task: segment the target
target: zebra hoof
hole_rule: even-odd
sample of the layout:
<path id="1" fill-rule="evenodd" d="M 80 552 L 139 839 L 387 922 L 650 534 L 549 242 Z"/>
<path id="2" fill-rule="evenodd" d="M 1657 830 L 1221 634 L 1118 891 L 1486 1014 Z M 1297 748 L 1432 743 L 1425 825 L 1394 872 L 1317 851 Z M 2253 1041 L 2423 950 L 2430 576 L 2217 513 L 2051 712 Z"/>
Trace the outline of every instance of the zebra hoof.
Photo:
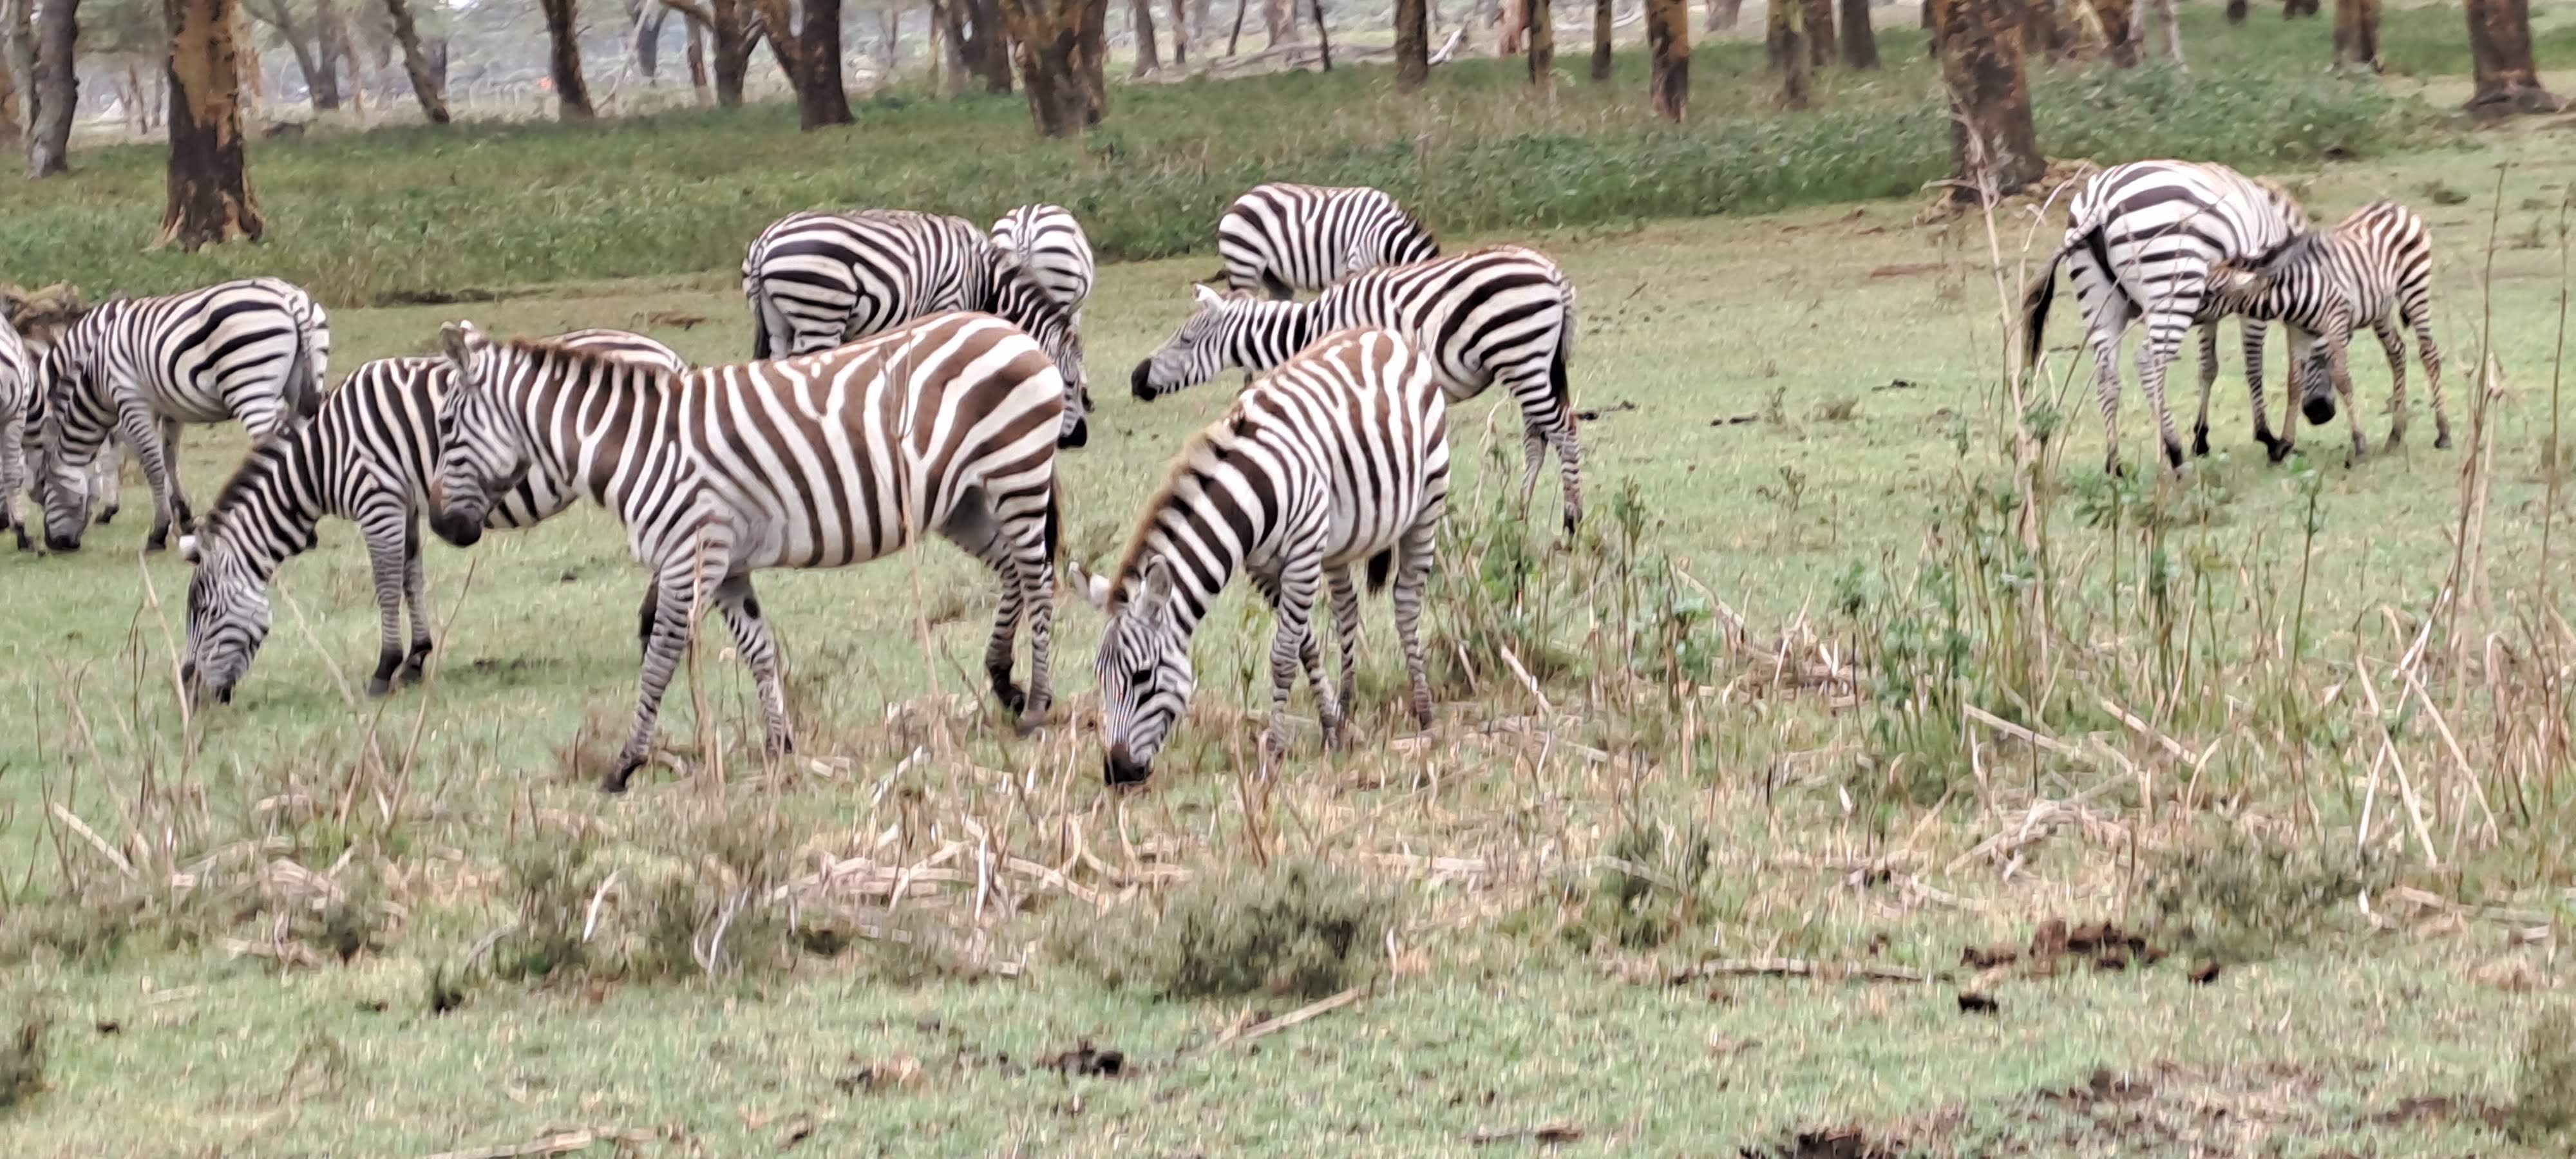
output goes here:
<path id="1" fill-rule="evenodd" d="M 390 695 L 394 687 L 394 681 L 385 677 L 373 677 L 367 687 L 367 697 L 380 699 Z"/>
<path id="2" fill-rule="evenodd" d="M 2449 449 L 2452 445 L 2451 437 L 2448 431 L 2443 431 L 2438 434 L 2433 446 L 2438 449 Z"/>
<path id="3" fill-rule="evenodd" d="M 602 778 L 600 788 L 604 793 L 614 795 L 626 793 L 632 773 L 644 763 L 641 759 L 621 757 L 618 766 Z"/>
<path id="4" fill-rule="evenodd" d="M 2196 427 L 2191 450 L 2192 456 L 2196 458 L 2206 458 L 2210 452 L 2207 427 Z"/>
<path id="5" fill-rule="evenodd" d="M 31 551 L 35 545 L 24 527 L 13 528 L 17 550 L 23 552 Z"/>
<path id="6" fill-rule="evenodd" d="M 2294 444 L 2287 440 L 2276 440 L 2268 445 L 2268 453 L 2270 461 L 2277 464 L 2283 462 L 2295 449 Z"/>
<path id="7" fill-rule="evenodd" d="M 1006 711 L 1016 717 L 1024 714 L 1028 705 L 1027 698 L 1022 689 L 1004 677 L 996 676 L 993 685 L 993 691 L 998 701 Z"/>

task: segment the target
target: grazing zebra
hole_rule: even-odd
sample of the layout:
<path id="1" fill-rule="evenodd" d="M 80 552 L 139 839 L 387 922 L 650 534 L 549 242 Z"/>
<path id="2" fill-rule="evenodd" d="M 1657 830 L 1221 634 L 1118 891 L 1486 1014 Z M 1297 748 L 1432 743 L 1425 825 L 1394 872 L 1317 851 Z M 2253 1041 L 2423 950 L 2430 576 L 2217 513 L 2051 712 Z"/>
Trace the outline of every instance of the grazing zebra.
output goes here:
<path id="1" fill-rule="evenodd" d="M 1085 446 L 1089 401 L 1075 311 L 1055 298 L 1017 251 L 1002 249 L 965 219 L 903 210 L 870 210 L 852 214 L 797 213 L 772 224 L 752 243 L 743 267 L 744 291 L 755 320 L 754 358 L 764 360 L 817 352 L 941 311 L 973 311 L 996 314 L 1034 338 L 1058 366 L 1066 390 L 1059 446 Z"/>
<path id="2" fill-rule="evenodd" d="M 2293 393 L 2302 394 L 2310 423 L 2331 421 L 2338 393 L 2352 419 L 2351 441 L 2356 457 L 2368 449 L 2353 396 L 2347 353 L 2355 325 L 2367 322 L 2380 341 L 2392 375 L 2390 447 L 2402 446 L 2408 426 L 2405 350 L 2399 319 L 2414 330 L 2430 389 L 2438 449 L 2451 446 L 2450 422 L 2443 396 L 2440 353 L 2432 334 L 2430 300 L 2432 257 L 2428 231 L 2421 217 L 2394 201 L 2382 199 L 2361 208 L 2330 230 L 2303 233 L 2253 263 L 2224 266 L 2216 272 L 2214 297 L 2226 310 L 2243 313 L 2248 383 L 2258 438 L 2276 461 L 2287 455 L 2295 437 L 2297 410 L 2285 407 L 2283 435 L 2277 439 L 2269 432 L 2260 371 L 2264 322 L 2285 321 L 2292 333 L 2291 373 Z M 2205 334 L 2202 353 L 2202 430 L 2206 428 L 2207 398 L 2216 370 L 2215 335 Z"/>
<path id="3" fill-rule="evenodd" d="M 1087 579 L 1090 597 L 1111 616 L 1097 657 L 1106 743 L 1104 778 L 1112 785 L 1142 782 L 1194 689 L 1189 640 L 1213 601 L 1240 568 L 1277 614 L 1271 664 L 1274 715 L 1263 742 L 1267 754 L 1284 752 L 1284 711 L 1301 667 L 1308 678 L 1327 745 L 1336 743 L 1354 690 L 1360 601 L 1349 568 L 1363 563 L 1372 593 L 1393 574 L 1395 616 L 1410 681 L 1410 707 L 1419 725 L 1429 728 L 1433 711 L 1418 624 L 1448 483 L 1446 407 L 1434 358 L 1391 329 L 1348 329 L 1323 337 L 1237 397 L 1224 416 L 1188 442 L 1146 510 L 1115 574 Z M 1339 694 L 1324 680 L 1312 616 L 1319 585 L 1329 583 L 1341 649 Z"/>
<path id="4" fill-rule="evenodd" d="M 890 555 L 928 532 L 947 538 L 1001 573 L 1002 598 L 985 664 L 998 700 L 1034 728 L 1050 705 L 1051 563 L 1057 541 L 1056 438 L 1065 397 L 1060 373 L 1035 341 L 998 317 L 944 312 L 832 350 L 773 362 L 700 369 L 681 375 L 541 343 L 495 343 L 470 324 L 444 327 L 442 342 L 459 375 L 433 489 L 432 531 L 461 547 L 479 539 L 495 486 L 534 469 L 571 481 L 624 523 L 634 557 L 653 571 L 656 590 L 634 729 L 602 787 L 616 793 L 648 758 L 660 701 L 693 631 L 697 600 L 711 595 L 760 687 L 770 752 L 793 747 L 776 647 L 750 581 L 756 569 L 842 567 Z M 1026 694 L 1011 680 L 1014 636 L 1024 616 L 1032 639 L 1031 681 Z"/>
<path id="5" fill-rule="evenodd" d="M 2128 324 L 2143 317 L 2148 335 L 2137 356 L 2142 390 L 2152 408 L 2167 461 L 2178 470 L 2185 455 L 2166 404 L 2165 377 L 2187 330 L 2204 316 L 2213 267 L 2266 254 L 2309 228 L 2304 210 L 2284 191 L 2223 166 L 2159 159 L 2118 165 L 2095 175 L 2071 202 L 2066 238 L 2025 294 L 2026 365 L 2036 365 L 2059 266 L 2066 266 L 2085 319 L 2106 431 L 2106 470 L 2120 472 L 2118 346 Z"/>
<path id="6" fill-rule="evenodd" d="M 326 389 L 329 335 L 325 313 L 304 291 L 275 278 L 253 278 L 165 297 L 103 302 L 67 329 L 39 361 L 38 381 L 48 393 L 42 441 L 49 464 L 44 499 L 47 545 L 56 550 L 77 550 L 91 506 L 90 468 L 112 435 L 120 436 L 142 466 L 153 493 L 156 514 L 146 550 L 164 548 L 172 521 L 190 523 L 189 504 L 178 482 L 179 425 L 238 419 L 255 440 L 316 413 Z"/>
<path id="7" fill-rule="evenodd" d="M 1523 412 L 1526 467 L 1521 498 L 1528 501 L 1547 450 L 1552 446 L 1562 465 L 1563 525 L 1570 534 L 1581 518 L 1580 452 L 1567 372 L 1575 330 L 1575 290 L 1553 261 L 1529 249 L 1497 245 L 1450 258 L 1371 270 L 1337 284 L 1309 303 L 1283 302 L 1221 296 L 1204 286 L 1197 287 L 1198 307 L 1166 344 L 1134 368 L 1130 383 L 1136 398 L 1148 400 L 1204 382 L 1230 367 L 1275 368 L 1325 334 L 1353 326 L 1381 326 L 1401 332 L 1433 360 L 1450 403 L 1475 396 L 1499 379 L 1513 393 Z"/>
<path id="8" fill-rule="evenodd" d="M 1426 261 L 1439 256 L 1438 245 L 1428 229 L 1384 191 L 1366 187 L 1325 187 L 1269 182 L 1247 191 L 1232 203 L 1218 222 L 1218 248 L 1223 267 L 1217 277 L 1233 295 L 1250 295 L 1258 291 L 1285 301 L 1299 292 L 1319 291 L 1367 269 Z"/>
<path id="9" fill-rule="evenodd" d="M 989 236 L 999 250 L 1020 254 L 1022 263 L 1039 285 L 1075 315 L 1077 326 L 1080 312 L 1095 284 L 1096 264 L 1086 233 L 1071 212 L 1053 204 L 1021 206 L 996 221 Z"/>
<path id="10" fill-rule="evenodd" d="M 320 519 L 333 515 L 357 522 L 367 546 L 380 618 L 380 651 L 367 694 L 379 697 L 418 677 L 432 647 L 421 563 L 418 519 L 439 449 L 440 409 L 455 383 L 452 365 L 442 357 L 403 357 L 366 362 L 326 399 L 313 421 L 282 430 L 255 444 L 242 466 L 213 500 L 196 534 L 181 537 L 181 554 L 195 566 L 187 596 L 188 632 L 181 679 L 194 700 L 228 703 L 272 626 L 267 586 L 285 560 L 315 547 Z M 580 492 L 550 470 L 533 470 L 484 517 L 486 528 L 526 528 L 568 507 Z M 681 375 L 689 368 L 675 351 L 646 337 L 616 330 L 583 330 L 545 340 Z M 411 618 L 407 649 L 402 631 L 406 604 Z"/>

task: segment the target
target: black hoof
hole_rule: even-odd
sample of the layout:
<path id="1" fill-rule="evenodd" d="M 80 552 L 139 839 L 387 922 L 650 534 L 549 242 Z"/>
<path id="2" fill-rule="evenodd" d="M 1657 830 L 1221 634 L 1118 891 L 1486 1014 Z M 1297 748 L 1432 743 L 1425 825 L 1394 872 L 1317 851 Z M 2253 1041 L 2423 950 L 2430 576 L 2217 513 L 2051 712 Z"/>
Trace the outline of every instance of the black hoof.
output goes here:
<path id="1" fill-rule="evenodd" d="M 167 549 L 167 536 L 166 531 L 156 531 L 147 538 L 144 550 L 150 553 L 162 552 Z"/>
<path id="2" fill-rule="evenodd" d="M 2274 463 L 2283 462 L 2292 452 L 2295 448 L 2293 443 L 2286 441 L 2277 441 L 2270 445 L 2268 452 L 2270 461 Z"/>
<path id="3" fill-rule="evenodd" d="M 2449 449 L 2452 445 L 2451 437 L 2448 432 L 2439 433 L 2433 445 L 2438 449 Z"/>
<path id="4" fill-rule="evenodd" d="M 1007 711 L 1015 716 L 1023 714 L 1027 703 L 1026 696 L 1021 688 L 1005 679 L 996 678 L 993 687 L 993 691 L 999 702 Z"/>
<path id="5" fill-rule="evenodd" d="M 603 792 L 611 795 L 622 794 L 627 791 L 632 773 L 643 764 L 639 761 L 630 763 L 622 762 L 619 767 L 603 777 L 600 787 Z"/>
<path id="6" fill-rule="evenodd" d="M 14 528 L 17 551 L 25 552 L 33 549 L 33 541 L 24 528 Z"/>
<path id="7" fill-rule="evenodd" d="M 1124 763 L 1113 756 L 1104 760 L 1104 783 L 1111 788 L 1121 788 L 1141 786 L 1151 777 L 1150 765 Z"/>
<path id="8" fill-rule="evenodd" d="M 376 677 L 371 679 L 367 687 L 367 695 L 371 698 L 382 698 L 390 695 L 393 690 L 394 682 L 386 677 Z"/>
<path id="9" fill-rule="evenodd" d="M 2207 457 L 2210 451 L 2210 445 L 2208 439 L 2208 430 L 2205 426 L 2195 427 L 2195 432 L 2191 450 L 2193 457 Z"/>

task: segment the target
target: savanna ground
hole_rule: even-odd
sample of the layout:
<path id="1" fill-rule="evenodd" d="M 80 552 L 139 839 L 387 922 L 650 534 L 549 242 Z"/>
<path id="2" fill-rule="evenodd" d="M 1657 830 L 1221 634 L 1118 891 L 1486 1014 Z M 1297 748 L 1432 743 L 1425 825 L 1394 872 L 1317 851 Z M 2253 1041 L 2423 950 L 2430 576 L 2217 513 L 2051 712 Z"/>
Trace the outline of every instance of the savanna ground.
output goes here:
<path id="1" fill-rule="evenodd" d="M 2331 159 L 2274 143 L 2260 155 L 2328 221 L 2383 192 L 2421 209 L 2440 242 L 2439 319 L 2457 447 L 2435 451 L 2419 367 L 2410 445 L 2347 466 L 2340 419 L 2276 467 L 2250 441 L 2230 328 L 2211 456 L 2179 480 L 2105 478 L 2087 363 L 2060 349 L 2018 409 L 2006 396 L 1998 304 L 2058 232 L 2029 205 L 1926 224 L 1920 197 L 1858 202 L 1829 182 L 1789 213 L 1667 221 L 1668 202 L 1585 212 L 1586 226 L 1499 230 L 1463 208 L 1449 243 L 1533 242 L 1563 260 L 1583 293 L 1577 368 L 1593 517 L 1576 543 L 1510 509 L 1518 416 L 1493 397 L 1457 409 L 1461 477 L 1432 614 L 1441 719 L 1422 737 L 1392 702 L 1401 680 L 1383 602 L 1372 602 L 1356 743 L 1253 778 L 1267 616 L 1230 594 L 1197 641 L 1201 702 L 1145 792 L 1102 790 L 1089 665 L 1098 619 L 1069 600 L 1058 614 L 1056 726 L 1018 739 L 979 692 L 987 581 L 943 546 L 856 571 L 759 578 L 788 650 L 802 752 L 764 765 L 747 676 L 711 645 L 665 708 L 669 760 L 621 799 L 592 787 L 631 707 L 638 572 L 595 511 L 429 557 L 444 646 L 428 686 L 366 702 L 376 620 L 355 530 L 340 523 L 280 577 L 276 631 L 231 706 L 187 717 L 170 691 L 185 565 L 140 553 L 142 488 L 80 555 L 0 560 L 16 630 L 0 643 L 8 988 L 35 1037 L 0 1055 L 0 1149 L 10 1154 L 413 1154 L 543 1145 L 652 1154 L 1450 1152 L 1467 1148 L 1729 1153 L 2514 1154 L 2564 1146 L 2576 1034 L 2565 1013 L 2571 919 L 2565 527 L 2550 485 L 2571 147 L 2555 125 L 2466 134 L 2411 105 L 2377 109 Z M 595 236 L 570 203 L 493 201 L 519 149 L 531 190 L 617 184 L 569 133 L 513 127 L 420 159 L 371 135 L 276 149 L 280 241 L 200 260 L 328 279 L 332 260 L 368 271 L 330 289 L 338 364 L 424 349 L 440 320 L 467 316 L 505 334 L 625 326 L 713 362 L 748 348 L 730 265 L 767 202 L 716 214 L 722 180 L 672 181 L 665 208 L 703 220 L 620 257 L 483 242 L 474 229 Z M 1065 460 L 1070 556 L 1104 567 L 1178 441 L 1224 407 L 1234 377 L 1147 407 L 1117 388 L 1214 263 L 1202 253 L 1108 265 L 1088 315 L 1095 436 Z M 102 152 L 72 194 L 4 227 L 87 286 L 143 288 L 205 269 L 134 248 L 152 190 L 146 155 Z M 1104 250 L 1211 187 L 1235 177 L 1162 166 L 1098 175 Z M 418 246 L 383 259 L 361 237 L 407 219 L 370 198 L 450 162 L 481 216 L 421 219 Z M 696 114 L 604 132 L 701 152 L 749 122 Z M 192 431 L 188 483 L 208 498 L 241 452 L 237 434 Z M 2365 339 L 2354 358 L 2374 449 L 2386 432 L 2379 358 Z M 1847 96 L 1849 125 L 1916 114 L 1885 94 Z M 2152 463 L 2149 417 L 2133 393 L 2123 419 L 2131 463 Z M 2488 333 L 2499 374 L 2481 426 L 2474 401 Z M 441 283 L 488 301 L 388 305 Z M 334 169 L 369 148 L 416 170 Z M 1819 132 L 1781 119 L 1705 135 Z M 974 183 L 979 214 L 1022 188 Z M 2016 469 L 2014 427 L 2048 435 Z M 342 197 L 349 234 L 310 213 Z"/>

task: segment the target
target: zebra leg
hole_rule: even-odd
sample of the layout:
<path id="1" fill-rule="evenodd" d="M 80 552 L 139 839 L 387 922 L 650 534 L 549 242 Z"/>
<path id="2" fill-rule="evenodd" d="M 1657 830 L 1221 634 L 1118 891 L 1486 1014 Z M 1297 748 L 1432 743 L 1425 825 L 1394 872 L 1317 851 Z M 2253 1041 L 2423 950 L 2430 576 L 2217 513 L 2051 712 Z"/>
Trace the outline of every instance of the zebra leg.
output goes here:
<path id="1" fill-rule="evenodd" d="M 118 428 L 135 452 L 135 457 L 141 464 L 154 499 L 154 524 L 146 543 L 146 551 L 166 550 L 172 518 L 172 481 L 168 457 L 163 453 L 157 424 L 140 398 L 130 398 L 119 405 Z"/>
<path id="2" fill-rule="evenodd" d="M 2106 444 L 2105 471 L 2114 476 L 2123 474 L 2118 416 L 2121 385 L 2117 357 L 2119 339 L 2130 317 L 2125 300 L 2115 294 L 2101 304 L 2100 314 L 2088 327 L 2087 340 L 2096 364 L 2097 401 L 2104 421 Z"/>
<path id="3" fill-rule="evenodd" d="M 2245 366 L 2245 375 L 2257 442 L 2265 448 L 2272 461 L 2279 461 L 2287 452 L 2287 445 L 2272 432 L 2263 380 L 2267 323 L 2247 316 L 2240 324 Z M 2294 380 L 2292 398 L 2296 395 Z"/>
<path id="4" fill-rule="evenodd" d="M 2450 421 L 2447 412 L 2441 375 L 2442 357 L 2433 337 L 2428 304 L 2417 308 L 2403 308 L 2401 312 L 2415 333 L 2420 357 L 2427 375 L 2429 396 L 2437 431 L 2435 448 L 2446 449 L 2452 445 Z"/>
<path id="5" fill-rule="evenodd" d="M 1031 667 L 1027 698 L 1020 711 L 1019 731 L 1026 734 L 1043 724 L 1052 704 L 1051 681 L 1051 644 L 1054 580 L 1041 517 L 1030 520 L 1022 535 L 1016 565 L 1022 591 L 1020 602 L 1031 640 Z"/>
<path id="6" fill-rule="evenodd" d="M 2406 388 L 2405 349 L 2402 335 L 2392 318 L 2383 315 L 2372 320 L 2372 329 L 2379 340 L 2389 364 L 2392 381 L 2390 400 L 2391 426 L 2386 442 L 2389 449 L 2402 447 L 2409 423 L 2409 412 Z"/>
<path id="7" fill-rule="evenodd" d="M 370 698 L 388 695 L 405 656 L 401 635 L 403 607 L 408 585 L 410 515 L 389 497 L 376 496 L 356 515 L 365 539 L 379 615 L 380 641 L 378 662 L 366 689 Z"/>
<path id="8" fill-rule="evenodd" d="M 2271 460 L 2277 463 L 2283 461 L 2294 451 L 2297 430 L 2305 413 L 2304 399 L 2312 369 L 2307 364 L 2312 357 L 2315 338 L 2303 328 L 2294 324 L 2289 327 L 2290 334 L 2285 391 L 2285 403 L 2280 436 L 2271 449 Z"/>
<path id="9" fill-rule="evenodd" d="M 1427 676 L 1427 661 L 1420 628 L 1427 581 L 1432 570 L 1440 508 L 1435 505 L 1407 531 L 1399 551 L 1398 568 L 1393 587 L 1393 600 L 1397 631 L 1406 662 L 1411 708 L 1418 725 L 1427 731 L 1433 724 L 1433 704 Z"/>
<path id="10" fill-rule="evenodd" d="M 1362 633 L 1361 605 L 1358 592 L 1347 567 L 1329 569 L 1326 574 L 1334 609 L 1335 627 L 1339 645 L 1340 677 L 1338 685 L 1339 698 L 1347 713 L 1356 703 L 1356 672 L 1358 644 Z"/>
<path id="11" fill-rule="evenodd" d="M 2218 339 L 2219 323 L 2214 320 L 2200 327 L 2199 360 L 2200 398 L 2191 452 L 2194 457 L 2206 457 L 2209 451 L 2209 410 L 2215 382 L 2219 372 Z"/>
<path id="12" fill-rule="evenodd" d="M 2158 436 L 2169 467 L 2178 471 L 2185 460 L 2184 447 L 2176 432 L 2167 403 L 2165 384 L 2170 365 L 2178 353 L 2181 340 L 2190 323 L 2191 311 L 2151 314 L 2147 320 L 2147 336 L 2137 355 L 2142 392 L 2153 412 Z"/>
<path id="13" fill-rule="evenodd" d="M 1017 631 L 1025 610 L 1026 580 L 1015 559 L 1001 552 L 997 543 L 995 552 L 1002 558 L 986 561 L 994 566 L 1001 581 L 1000 601 L 984 660 L 991 688 L 999 703 L 1016 718 L 1024 714 L 1028 706 L 1027 695 L 1013 678 L 1014 645 Z"/>
<path id="14" fill-rule="evenodd" d="M 637 707 L 633 729 L 612 770 L 603 778 L 602 789 L 610 793 L 624 793 L 634 771 L 648 762 L 660 704 L 690 642 L 699 591 L 715 586 L 727 565 L 720 557 L 699 561 L 694 554 L 699 544 L 689 539 L 679 546 L 692 555 L 664 566 L 655 576 L 654 623 L 644 650 Z"/>
<path id="15" fill-rule="evenodd" d="M 177 529 L 183 536 L 194 530 L 192 505 L 185 492 L 179 469 L 182 428 L 176 420 L 164 419 L 160 423 L 161 449 L 167 475 L 171 508 Z"/>
<path id="16" fill-rule="evenodd" d="M 2349 318 L 2337 318 L 2324 335 L 2326 367 L 2334 394 L 2340 398 L 2350 431 L 2351 451 L 2350 463 L 2358 463 L 2368 454 L 2368 445 L 2349 370 L 2349 345 L 2352 337 Z"/>
<path id="17" fill-rule="evenodd" d="M 99 500 L 94 522 L 108 526 L 121 509 L 121 492 L 123 477 L 123 465 L 127 455 L 127 448 L 119 439 L 112 437 L 103 443 L 92 469 L 95 473 L 93 488 Z"/>
<path id="18" fill-rule="evenodd" d="M 420 527 L 415 515 L 404 520 L 404 586 L 411 622 L 408 651 L 393 678 L 397 684 L 415 683 L 421 678 L 434 645 L 430 628 L 431 623 L 422 560 Z"/>
<path id="19" fill-rule="evenodd" d="M 25 424 L 21 415 L 16 413 L 0 413 L 0 528 L 14 533 L 18 551 L 32 550 L 32 542 L 20 517 L 20 494 L 27 484 L 26 464 L 23 441 Z"/>
<path id="20" fill-rule="evenodd" d="M 658 583 L 648 582 L 638 609 L 638 634 L 639 656 L 649 656 L 650 646 L 657 622 L 656 612 L 659 593 Z"/>
<path id="21" fill-rule="evenodd" d="M 787 715 L 784 686 L 775 639 L 747 575 L 736 575 L 725 578 L 715 589 L 713 595 L 734 636 L 738 652 L 754 674 L 762 702 L 766 732 L 766 752 L 773 757 L 793 752 L 792 728 Z"/>

